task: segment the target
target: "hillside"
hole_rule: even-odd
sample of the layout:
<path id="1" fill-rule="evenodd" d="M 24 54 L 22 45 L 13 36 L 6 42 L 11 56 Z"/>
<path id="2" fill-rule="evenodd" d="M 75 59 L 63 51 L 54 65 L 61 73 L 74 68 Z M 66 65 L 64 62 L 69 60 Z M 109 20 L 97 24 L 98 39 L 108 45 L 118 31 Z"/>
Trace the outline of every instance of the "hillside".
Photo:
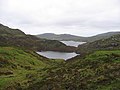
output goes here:
<path id="1" fill-rule="evenodd" d="M 56 40 L 49 40 L 38 38 L 32 35 L 27 35 L 23 32 L 20 30 L 16 29 L 12 29 L 1 24 L 0 27 L 0 46 L 11 46 L 25 48 L 38 51 L 44 50 L 51 51 L 49 50 L 55 51 L 59 51 L 63 52 L 63 51 L 67 52 L 71 52 L 75 51 L 75 47 L 71 47 L 67 46 L 61 42 L 60 42 Z"/>
<path id="2" fill-rule="evenodd" d="M 108 51 L 98 51 L 91 54 L 87 55 L 84 59 L 74 58 L 74 60 L 65 62 L 61 60 L 52 60 L 42 57 L 31 51 L 10 47 L 0 47 L 0 90 L 119 90 L 120 88 L 120 50 Z"/>
<path id="3" fill-rule="evenodd" d="M 25 35 L 25 33 L 18 29 L 12 29 L 8 27 L 1 24 L 0 25 L 0 36 L 9 36 L 7 35 L 12 36 L 21 36 Z"/>
<path id="4" fill-rule="evenodd" d="M 43 75 L 44 79 L 40 80 L 38 76 L 38 78 L 39 80 L 33 82 L 28 88 L 28 90 L 119 90 L 120 88 L 120 51 L 101 51 L 90 54 L 83 59 L 75 59 L 71 62 L 68 61 L 65 65 L 64 67 L 58 68 L 54 68 L 50 70 L 46 70 L 47 72 L 47 74 Z"/>
<path id="5" fill-rule="evenodd" d="M 84 45 L 79 45 L 77 51 L 77 53 L 88 53 L 99 50 L 120 50 L 120 34 L 112 36 L 110 38 L 98 40 L 93 42 L 82 44 Z"/>
<path id="6" fill-rule="evenodd" d="M 94 36 L 88 37 L 84 37 L 78 36 L 67 34 L 58 34 L 48 33 L 37 35 L 35 35 L 39 38 L 42 38 L 52 40 L 56 40 L 65 41 L 63 40 L 67 41 L 71 40 L 75 41 L 88 42 L 92 42 L 97 40 L 110 38 L 111 36 L 115 35 L 120 34 L 120 32 L 110 32 L 106 33 L 100 34 Z"/>
<path id="7" fill-rule="evenodd" d="M 91 37 L 89 38 L 88 36 L 88 40 L 91 42 L 102 39 L 106 39 L 109 38 L 114 35 L 120 34 L 120 32 L 109 32 L 107 33 L 99 34 Z"/>
<path id="8" fill-rule="evenodd" d="M 48 60 L 47 58 L 42 57 L 38 55 L 32 51 L 24 50 L 16 48 L 10 47 L 0 47 L 0 90 L 22 90 L 29 86 L 30 82 L 31 84 L 31 79 L 35 78 L 36 81 L 38 79 L 36 79 L 38 72 L 38 70 L 40 74 L 45 73 L 44 71 L 44 67 L 45 69 L 47 68 L 51 68 L 56 66 L 57 64 L 57 67 L 61 65 L 58 64 L 64 62 L 61 60 L 62 61 L 57 60 L 59 61 Z M 43 78 L 42 76 L 41 78 Z"/>

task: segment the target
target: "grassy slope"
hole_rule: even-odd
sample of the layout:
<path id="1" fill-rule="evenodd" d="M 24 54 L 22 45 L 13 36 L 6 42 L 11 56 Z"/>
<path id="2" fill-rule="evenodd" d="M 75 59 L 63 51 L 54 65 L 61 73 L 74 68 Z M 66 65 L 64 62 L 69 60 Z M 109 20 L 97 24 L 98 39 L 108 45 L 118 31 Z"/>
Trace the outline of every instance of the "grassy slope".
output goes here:
<path id="1" fill-rule="evenodd" d="M 26 34 L 18 29 L 12 29 L 8 27 L 1 24 L 0 25 L 0 35 L 5 36 L 9 36 L 7 35 L 12 36 L 26 36 L 24 35 Z"/>
<path id="2" fill-rule="evenodd" d="M 79 45 L 78 49 L 77 47 L 77 52 L 80 53 L 88 53 L 99 50 L 120 50 L 120 34 L 116 35 L 106 39 L 103 39 L 88 43 L 82 44 L 84 45 Z"/>
<path id="3" fill-rule="evenodd" d="M 118 50 L 116 51 L 98 51 L 85 57 L 85 59 L 75 59 L 74 61 L 70 62 L 67 63 L 64 67 L 58 68 L 54 68 L 50 70 L 47 70 L 47 74 L 44 75 L 44 79 L 36 81 L 35 80 L 29 88 L 29 90 L 120 90 L 120 51 Z"/>
<path id="4" fill-rule="evenodd" d="M 26 35 L 25 33 L 18 29 L 12 29 L 8 27 L 1 24 L 0 25 L 0 46 L 12 46 L 16 47 L 25 48 L 37 51 L 45 50 L 49 51 L 53 50 L 51 51 L 59 51 L 64 52 L 62 51 L 66 52 L 64 51 L 68 52 L 72 52 L 75 51 L 76 48 L 74 47 L 67 46 L 61 42 L 56 40 L 48 40 L 37 38 L 36 36 L 30 35 Z"/>
<path id="5" fill-rule="evenodd" d="M 40 71 L 42 75 L 43 72 L 44 74 L 44 68 L 51 68 L 56 66 L 57 65 L 58 65 L 64 61 L 58 60 L 59 61 L 53 60 L 49 60 L 34 53 L 35 52 L 21 50 L 21 49 L 9 47 L 0 47 L 0 90 L 7 89 L 5 90 L 9 90 L 11 87 L 11 90 L 19 89 L 21 88 L 23 89 L 27 87 L 30 83 L 32 77 L 37 77 L 37 71 Z"/>
<path id="6" fill-rule="evenodd" d="M 74 58 L 75 59 L 66 63 L 64 61 L 60 60 L 50 60 L 45 58 L 38 55 L 33 52 L 10 47 L 0 47 L 0 89 L 2 90 L 6 89 L 7 90 L 20 90 L 18 89 L 27 90 L 119 90 L 120 88 L 120 50 L 110 51 L 98 51 L 89 55 L 87 55 L 84 59 Z"/>

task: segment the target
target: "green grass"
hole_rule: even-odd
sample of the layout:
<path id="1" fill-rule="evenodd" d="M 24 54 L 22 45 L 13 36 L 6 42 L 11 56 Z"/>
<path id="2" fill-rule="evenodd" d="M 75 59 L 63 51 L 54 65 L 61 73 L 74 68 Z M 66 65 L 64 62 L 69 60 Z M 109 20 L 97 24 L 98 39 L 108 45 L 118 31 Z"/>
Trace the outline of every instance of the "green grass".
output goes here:
<path id="1" fill-rule="evenodd" d="M 114 50 L 112 51 L 97 51 L 92 54 L 88 55 L 86 58 L 86 59 L 91 60 L 100 61 L 98 60 L 102 61 L 106 61 L 106 60 L 110 61 L 111 60 L 115 62 L 120 62 L 120 50 Z"/>
<path id="2" fill-rule="evenodd" d="M 70 89 L 75 88 L 78 90 L 116 90 L 120 88 L 120 77 L 119 73 L 120 67 L 119 68 L 120 62 L 120 50 L 108 51 L 97 51 L 93 53 L 88 55 L 83 59 L 78 59 L 80 58 L 75 59 L 75 57 L 71 64 L 71 62 L 66 62 L 63 60 L 46 59 L 46 58 L 40 56 L 32 51 L 24 50 L 18 48 L 8 47 L 0 47 L 0 90 L 3 90 L 8 88 L 8 87 L 14 90 L 18 89 L 33 90 L 48 90 L 47 85 L 50 86 L 56 90 L 58 89 L 61 90 L 65 90 L 66 87 Z"/>
<path id="3" fill-rule="evenodd" d="M 73 89 L 78 90 L 119 90 L 120 88 L 120 54 L 120 50 L 112 51 L 97 51 L 93 53 L 88 55 L 83 59 L 78 58 L 73 60 L 71 61 L 73 62 L 67 62 L 61 67 L 57 67 L 50 69 L 45 69 L 46 72 L 44 73 L 42 78 L 41 79 L 38 75 L 38 80 L 33 81 L 33 84 L 27 89 L 30 90 L 47 90 L 49 87 L 53 89 L 54 90 L 75 90 Z M 67 88 L 69 89 L 66 89 Z"/>
<path id="4" fill-rule="evenodd" d="M 7 61 L 11 64 L 13 64 L 17 66 L 17 65 L 34 67 L 35 65 L 35 67 L 38 66 L 39 66 L 40 69 L 40 65 L 42 67 L 44 67 L 46 64 L 39 60 L 34 56 L 29 53 L 26 52 L 20 49 L 13 48 L 7 47 L 3 47 L 1 48 L 0 49 L 0 58 Z"/>
<path id="5" fill-rule="evenodd" d="M 20 84 L 21 87 L 25 88 L 27 87 L 26 83 L 28 84 L 30 83 L 27 83 L 30 79 L 38 77 L 37 76 L 37 72 L 39 71 L 44 74 L 45 72 L 44 73 L 44 68 L 51 68 L 61 64 L 65 62 L 62 60 L 49 60 L 43 57 L 42 57 L 31 51 L 19 49 L 20 48 L 6 47 L 0 47 L 0 89 L 2 90 L 3 88 L 7 88 L 8 86 L 15 87 L 16 84 Z M 10 73 L 8 72 L 12 72 L 12 74 L 5 75 L 7 74 L 4 73 Z"/>

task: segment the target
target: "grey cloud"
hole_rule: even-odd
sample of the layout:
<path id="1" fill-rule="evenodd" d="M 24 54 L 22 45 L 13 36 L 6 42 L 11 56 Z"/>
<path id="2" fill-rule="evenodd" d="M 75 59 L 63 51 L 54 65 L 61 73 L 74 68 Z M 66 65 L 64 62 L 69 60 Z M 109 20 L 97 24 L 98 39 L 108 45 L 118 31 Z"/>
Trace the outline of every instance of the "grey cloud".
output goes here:
<path id="1" fill-rule="evenodd" d="M 88 0 L 82 1 L 84 0 L 70 0 L 71 2 L 70 6 L 69 4 L 69 0 L 67 0 L 64 2 L 60 0 L 56 1 L 52 0 L 47 0 L 43 1 L 37 0 L 37 1 L 39 4 L 32 6 L 32 3 L 36 1 L 33 0 L 29 1 L 30 0 L 26 0 L 25 2 L 28 1 L 30 2 L 30 6 L 27 2 L 25 5 L 29 5 L 28 6 L 27 8 L 23 6 L 22 5 L 21 3 L 17 3 L 17 1 L 25 3 L 24 2 L 24 0 L 19 1 L 19 0 L 0 0 L 0 21 L 8 25 L 20 28 L 24 31 L 31 34 L 37 34 L 43 32 L 43 33 L 49 31 L 47 32 L 60 33 L 64 33 L 64 32 L 72 34 L 78 34 L 83 35 L 96 34 L 104 31 L 119 30 L 120 32 L 120 5 L 119 7 L 120 1 L 118 0 L 98 0 L 100 3 L 100 5 L 96 5 L 99 4 L 96 0 L 92 0 L 92 2 Z M 49 8 L 49 6 L 51 6 L 54 5 L 53 8 Z M 9 5 L 8 1 L 9 1 L 11 5 L 9 7 Z M 7 4 L 5 3 L 8 3 L 8 6 L 6 6 Z M 30 9 L 28 8 L 29 7 L 30 7 Z M 94 32 L 96 33 L 91 33 Z M 90 2 L 90 6 L 89 4 Z M 58 7 L 57 5 L 58 3 Z M 103 3 L 103 7 L 102 5 Z"/>

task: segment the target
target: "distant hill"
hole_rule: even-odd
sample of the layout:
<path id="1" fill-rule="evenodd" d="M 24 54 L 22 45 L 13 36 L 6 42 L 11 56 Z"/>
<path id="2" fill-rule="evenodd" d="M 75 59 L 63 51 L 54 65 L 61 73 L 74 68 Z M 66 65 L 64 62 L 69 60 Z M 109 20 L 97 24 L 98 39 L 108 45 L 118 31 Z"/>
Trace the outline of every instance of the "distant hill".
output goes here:
<path id="1" fill-rule="evenodd" d="M 88 37 L 88 40 L 91 42 L 102 39 L 106 39 L 109 38 L 114 35 L 120 34 L 120 32 L 109 32 L 101 34 L 100 34 L 90 37 Z"/>
<path id="2" fill-rule="evenodd" d="M 82 37 L 68 34 L 59 34 L 49 33 L 45 33 L 43 34 L 35 35 L 39 38 L 41 38 L 53 40 L 61 40 L 65 41 L 63 40 L 67 41 L 71 40 L 76 41 L 85 41 L 87 39 L 84 37 Z"/>
<path id="3" fill-rule="evenodd" d="M 59 51 L 64 52 L 62 51 L 69 52 L 73 52 L 75 49 L 75 47 L 71 47 L 67 46 L 61 42 L 60 42 L 56 40 L 49 40 L 38 38 L 32 35 L 26 35 L 25 33 L 18 29 L 12 29 L 8 27 L 1 24 L 0 25 L 0 46 L 11 46 L 18 47 L 22 48 L 29 49 L 37 51 L 41 51 L 42 50 L 47 51 L 45 50 L 50 51 L 50 50 L 55 51 Z"/>
<path id="4" fill-rule="evenodd" d="M 120 32 L 109 32 L 107 33 L 99 34 L 95 36 L 88 37 L 84 37 L 78 36 L 67 34 L 59 34 L 47 33 L 36 35 L 38 38 L 42 38 L 52 40 L 62 40 L 65 41 L 63 40 L 67 41 L 71 40 L 75 41 L 88 42 L 92 42 L 97 40 L 104 39 L 108 38 L 114 35 L 120 34 Z"/>
<path id="5" fill-rule="evenodd" d="M 116 34 L 118 35 L 114 35 L 109 38 L 105 39 L 96 40 L 96 41 L 83 44 L 78 46 L 77 53 L 87 53 L 99 50 L 120 50 L 120 34 Z"/>

